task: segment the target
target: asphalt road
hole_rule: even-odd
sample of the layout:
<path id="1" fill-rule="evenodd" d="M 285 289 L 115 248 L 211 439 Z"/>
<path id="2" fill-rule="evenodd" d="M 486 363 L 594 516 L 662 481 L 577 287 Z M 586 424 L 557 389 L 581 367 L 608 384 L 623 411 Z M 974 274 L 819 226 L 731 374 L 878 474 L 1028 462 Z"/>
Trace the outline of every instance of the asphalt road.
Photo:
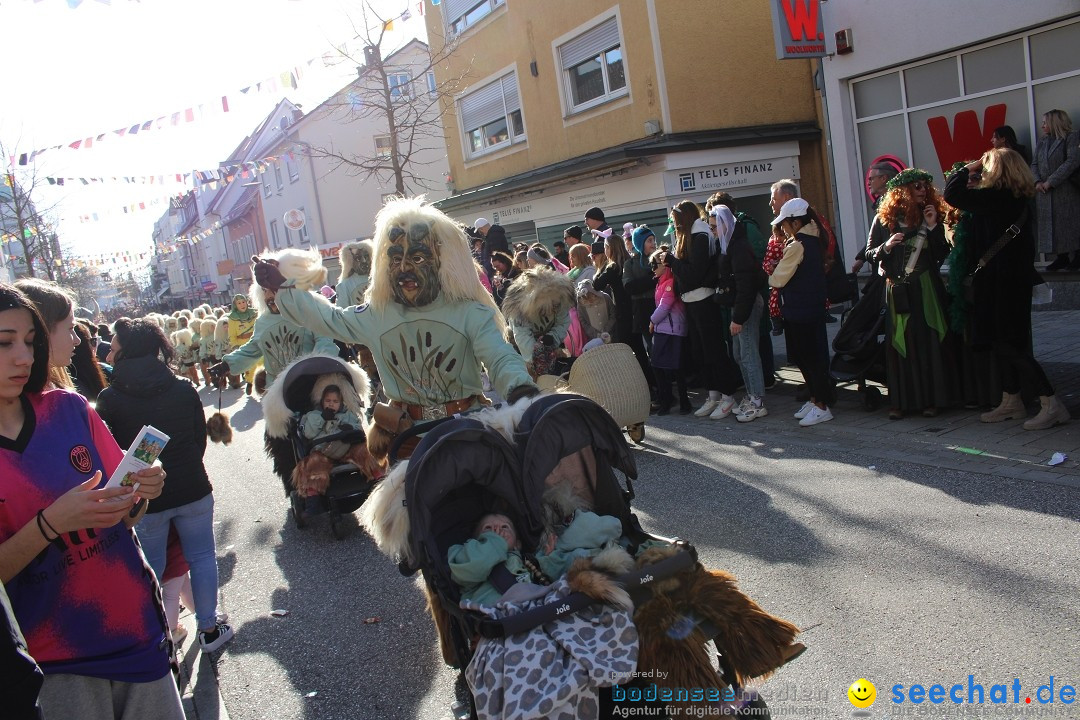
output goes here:
<path id="1" fill-rule="evenodd" d="M 1021 699 L 1054 676 L 1055 690 L 1080 684 L 1080 493 L 1069 488 L 878 460 L 857 454 L 775 446 L 755 424 L 710 423 L 674 416 L 650 423 L 645 446 L 635 451 L 640 475 L 633 507 L 647 529 L 693 541 L 704 564 L 729 570 L 763 607 L 802 626 L 807 653 L 758 688 L 778 716 L 848 717 L 847 686 L 862 677 L 877 685 L 873 717 L 931 709 L 927 706 L 895 706 L 889 701 L 893 685 L 966 683 L 969 674 L 986 687 L 1021 681 Z M 233 719 L 448 718 L 456 675 L 442 664 L 417 578 L 404 578 L 359 527 L 341 542 L 333 539 L 324 521 L 299 531 L 291 522 L 282 489 L 262 451 L 262 424 L 259 404 L 234 390 L 223 395 L 236 432 L 231 447 L 210 447 L 205 460 L 215 487 L 217 536 L 223 610 L 228 611 L 237 636 L 218 659 L 221 695 Z M 1080 703 L 1064 705 L 1058 700 L 1051 708 L 1062 718 L 1080 718 Z M 1014 718 L 1030 708 L 1012 705 L 989 717 Z M 965 708 L 947 705 L 935 709 L 956 714 Z M 203 391 L 209 413 L 216 396 Z M 270 616 L 275 609 L 288 610 L 286 617 Z"/>

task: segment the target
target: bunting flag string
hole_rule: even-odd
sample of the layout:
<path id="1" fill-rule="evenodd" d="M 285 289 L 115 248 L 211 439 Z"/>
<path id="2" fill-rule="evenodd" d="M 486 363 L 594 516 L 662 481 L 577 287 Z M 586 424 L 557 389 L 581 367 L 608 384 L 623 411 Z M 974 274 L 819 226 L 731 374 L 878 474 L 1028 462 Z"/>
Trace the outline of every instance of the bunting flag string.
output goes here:
<path id="1" fill-rule="evenodd" d="M 221 114 L 230 112 L 230 95 L 223 95 L 218 99 L 189 107 L 148 120 L 69 142 L 8 156 L 9 167 L 30 165 L 45 152 L 61 150 L 68 148 L 75 150 L 90 149 L 108 140 L 125 137 L 195 122 L 211 114 Z M 236 91 L 246 96 L 262 93 L 277 95 L 280 90 L 297 89 L 311 66 L 323 56 L 305 61 L 289 70 L 274 75 Z"/>
<path id="2" fill-rule="evenodd" d="M 234 164 L 222 165 L 210 170 L 195 170 L 182 173 L 171 173 L 160 175 L 131 175 L 104 177 L 44 177 L 50 186 L 66 186 L 80 184 L 84 186 L 115 183 L 146 185 L 162 185 L 179 184 L 189 189 L 193 187 L 201 190 L 218 188 L 238 179 L 251 179 L 272 169 L 285 155 L 294 160 L 295 153 L 303 149 L 298 145 L 291 145 L 284 148 L 283 153 Z"/>

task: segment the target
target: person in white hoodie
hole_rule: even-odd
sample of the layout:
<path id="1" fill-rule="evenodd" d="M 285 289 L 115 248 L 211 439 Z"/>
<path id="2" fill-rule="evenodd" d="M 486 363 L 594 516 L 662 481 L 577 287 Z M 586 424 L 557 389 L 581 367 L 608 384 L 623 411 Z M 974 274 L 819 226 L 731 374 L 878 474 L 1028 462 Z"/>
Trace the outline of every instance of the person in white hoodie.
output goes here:
<path id="1" fill-rule="evenodd" d="M 675 205 L 670 216 L 674 227 L 675 241 L 674 248 L 659 258 L 662 263 L 670 267 L 675 278 L 675 288 L 686 308 L 689 331 L 699 355 L 698 360 L 704 382 L 709 394 L 708 399 L 693 415 L 723 420 L 737 408 L 734 394 L 738 385 L 739 371 L 723 343 L 719 329 L 722 321 L 721 306 L 714 301 L 718 280 L 718 265 L 716 256 L 719 251 L 719 240 L 711 233 L 703 208 L 688 199 Z"/>

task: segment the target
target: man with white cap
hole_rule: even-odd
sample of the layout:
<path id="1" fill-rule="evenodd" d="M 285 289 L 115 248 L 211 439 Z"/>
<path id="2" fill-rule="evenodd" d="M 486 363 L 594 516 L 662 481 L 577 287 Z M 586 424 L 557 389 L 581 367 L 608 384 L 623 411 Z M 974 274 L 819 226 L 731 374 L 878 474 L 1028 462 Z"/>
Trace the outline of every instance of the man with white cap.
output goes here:
<path id="1" fill-rule="evenodd" d="M 490 262 L 491 254 L 496 251 L 511 254 L 504 229 L 499 225 L 490 223 L 488 219 L 481 217 L 476 219 L 472 228 L 466 231 L 470 236 L 482 238 L 484 242 L 481 252 L 481 264 L 490 280 L 494 273 Z"/>

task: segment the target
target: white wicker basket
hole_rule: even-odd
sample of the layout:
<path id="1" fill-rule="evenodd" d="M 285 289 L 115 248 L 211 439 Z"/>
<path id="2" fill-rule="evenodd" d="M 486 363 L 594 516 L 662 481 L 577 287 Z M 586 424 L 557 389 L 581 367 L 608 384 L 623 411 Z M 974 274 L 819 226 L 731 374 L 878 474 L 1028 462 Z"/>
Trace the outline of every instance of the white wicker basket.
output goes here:
<path id="1" fill-rule="evenodd" d="M 581 355 L 574 363 L 569 374 L 569 391 L 588 397 L 604 407 L 621 428 L 646 422 L 650 409 L 650 397 L 648 384 L 631 348 L 627 344 L 614 343 L 592 349 Z"/>

